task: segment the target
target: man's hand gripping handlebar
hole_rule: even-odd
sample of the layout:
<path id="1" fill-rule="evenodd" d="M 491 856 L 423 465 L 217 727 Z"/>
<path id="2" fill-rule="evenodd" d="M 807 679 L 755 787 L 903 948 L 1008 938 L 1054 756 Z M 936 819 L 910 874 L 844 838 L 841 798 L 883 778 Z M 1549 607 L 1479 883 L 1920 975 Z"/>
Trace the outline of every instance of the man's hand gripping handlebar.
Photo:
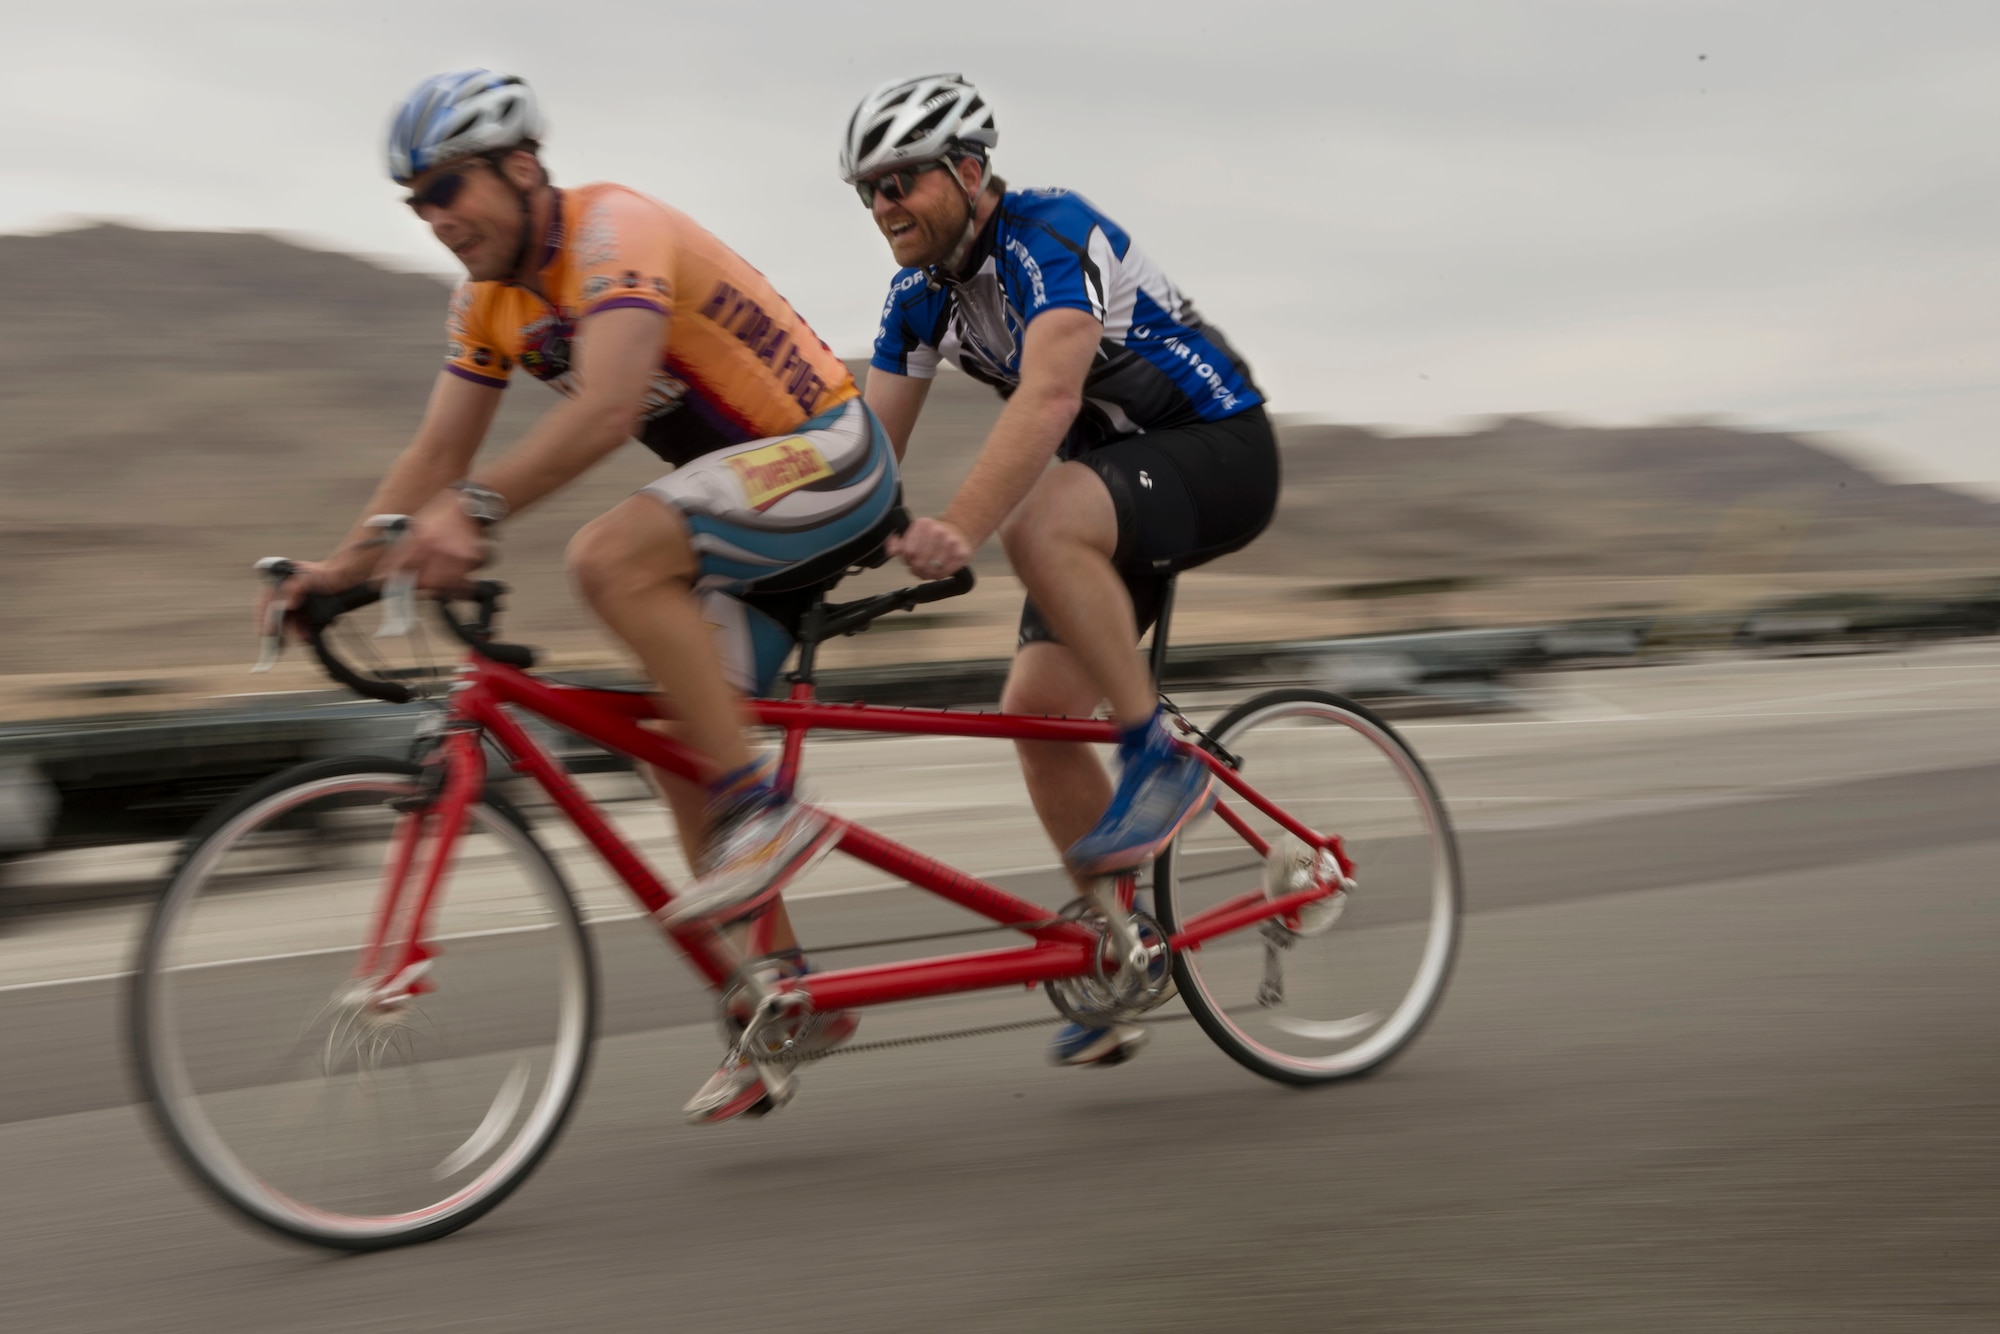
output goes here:
<path id="1" fill-rule="evenodd" d="M 283 652 L 286 621 L 291 620 L 310 643 L 309 619 L 299 614 L 315 595 L 340 594 L 374 586 L 365 580 L 347 586 L 327 577 L 331 565 L 300 562 L 281 557 L 267 557 L 256 562 L 255 568 L 265 581 L 258 607 L 260 654 L 252 672 L 261 673 L 271 671 Z M 412 582 L 403 571 L 392 574 L 374 598 L 391 602 L 378 636 L 406 635 L 413 619 Z M 390 547 L 406 532 L 410 521 L 406 515 L 377 515 L 366 522 L 377 535 L 349 550 L 366 550 Z M 346 610 L 367 604 L 355 601 Z"/>
<path id="2" fill-rule="evenodd" d="M 405 571 L 396 571 L 379 583 L 365 582 L 342 588 L 321 586 L 323 567 L 274 556 L 257 561 L 255 568 L 265 581 L 260 608 L 260 656 L 254 671 L 268 671 L 281 655 L 288 623 L 304 640 L 331 678 L 366 697 L 402 704 L 416 697 L 407 685 L 360 673 L 331 651 L 324 633 L 340 616 L 379 601 L 388 603 L 378 636 L 406 634 L 414 621 L 415 580 Z M 506 587 L 497 581 L 481 580 L 457 595 L 438 594 L 440 617 L 452 634 L 476 653 L 507 665 L 524 668 L 534 665 L 534 652 L 524 646 L 494 642 L 493 627 Z M 410 524 L 407 516 L 376 516 L 367 523 L 379 533 L 366 546 L 388 546 L 398 540 Z M 451 595 L 474 604 L 478 613 L 469 623 L 454 615 L 447 599 Z"/>

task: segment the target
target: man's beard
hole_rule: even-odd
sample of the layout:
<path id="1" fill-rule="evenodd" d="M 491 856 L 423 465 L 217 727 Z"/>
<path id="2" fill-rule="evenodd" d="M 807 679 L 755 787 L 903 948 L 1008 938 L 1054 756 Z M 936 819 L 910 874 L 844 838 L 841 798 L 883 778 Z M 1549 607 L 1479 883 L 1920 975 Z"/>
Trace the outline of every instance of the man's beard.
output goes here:
<path id="1" fill-rule="evenodd" d="M 468 276 L 475 281 L 510 281 L 517 278 L 524 247 L 522 241 L 528 225 L 526 219 L 516 216 L 508 222 L 497 225 L 489 229 L 486 243 L 481 248 L 491 247 L 482 258 L 481 265 L 484 272 L 474 271 L 471 265 L 467 264 Z"/>
<path id="2" fill-rule="evenodd" d="M 937 227 L 934 235 L 928 225 L 923 226 L 928 243 L 924 254 L 913 262 L 909 267 L 928 267 L 945 264 L 955 258 L 963 259 L 956 254 L 974 216 L 973 205 L 960 190 L 957 194 L 961 205 L 956 218 Z"/>

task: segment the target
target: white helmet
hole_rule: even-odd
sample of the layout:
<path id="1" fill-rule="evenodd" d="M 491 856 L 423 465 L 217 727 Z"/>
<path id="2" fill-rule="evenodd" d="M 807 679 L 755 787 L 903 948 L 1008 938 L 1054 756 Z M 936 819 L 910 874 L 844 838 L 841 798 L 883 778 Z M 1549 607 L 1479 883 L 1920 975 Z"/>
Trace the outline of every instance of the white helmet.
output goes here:
<path id="1" fill-rule="evenodd" d="M 543 138 L 546 126 L 532 91 L 521 78 L 481 69 L 436 75 L 424 81 L 398 105 L 388 137 L 388 162 L 391 178 L 404 185 L 434 166 L 454 159 L 491 153 Z"/>
<path id="2" fill-rule="evenodd" d="M 994 148 L 999 140 L 992 112 L 978 90 L 958 74 L 939 74 L 885 82 L 861 101 L 849 121 L 843 141 L 841 163 L 843 178 L 850 184 L 886 168 L 944 157 L 954 145 L 975 146 L 981 150 Z"/>

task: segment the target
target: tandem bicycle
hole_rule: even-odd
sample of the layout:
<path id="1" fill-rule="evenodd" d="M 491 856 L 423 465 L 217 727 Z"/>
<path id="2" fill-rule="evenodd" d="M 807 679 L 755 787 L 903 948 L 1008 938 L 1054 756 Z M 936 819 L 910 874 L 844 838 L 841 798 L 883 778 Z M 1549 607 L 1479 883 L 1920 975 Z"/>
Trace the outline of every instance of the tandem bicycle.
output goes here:
<path id="1" fill-rule="evenodd" d="M 264 782 L 213 813 L 189 840 L 147 926 L 129 999 L 135 1065 L 167 1143 L 200 1183 L 245 1217 L 291 1238 L 340 1250 L 369 1250 L 436 1239 L 480 1218 L 523 1182 L 558 1138 L 583 1086 L 598 1015 L 593 939 L 561 866 L 494 776 L 534 784 L 715 995 L 730 1040 L 761 1068 L 774 1108 L 794 1096 L 805 1061 L 798 1038 L 810 1015 L 997 988 L 1039 987 L 1058 1014 L 1092 1025 L 1186 1012 L 1225 1053 L 1259 1075 L 1293 1085 L 1321 1085 L 1374 1072 L 1411 1042 L 1441 1001 L 1459 937 L 1460 861 L 1444 806 L 1418 757 L 1389 724 L 1361 705 L 1315 688 L 1268 689 L 1200 724 L 1168 703 L 1178 737 L 1216 775 L 1218 801 L 1140 875 L 1113 876 L 1053 910 L 837 815 L 837 852 L 1019 936 L 1012 946 L 786 976 L 749 946 L 701 923 L 674 921 L 674 889 L 523 721 L 534 717 L 619 755 L 694 780 L 702 760 L 661 730 L 655 694 L 534 676 L 534 652 L 495 637 L 503 587 L 490 581 L 438 610 L 467 652 L 438 695 L 350 660 L 328 635 L 335 622 L 382 597 L 373 586 L 311 597 L 297 616 L 306 640 L 332 678 L 372 699 L 432 707 L 411 756 L 315 760 Z M 748 700 L 747 715 L 777 734 L 780 780 L 789 790 L 806 770 L 814 733 L 1113 744 L 1106 720 L 819 701 L 814 688 L 819 646 L 887 615 L 970 591 L 970 569 L 952 577 L 838 604 L 819 592 L 804 615 L 788 697 Z M 1171 589 L 1151 641 L 1156 681 L 1163 667 Z"/>

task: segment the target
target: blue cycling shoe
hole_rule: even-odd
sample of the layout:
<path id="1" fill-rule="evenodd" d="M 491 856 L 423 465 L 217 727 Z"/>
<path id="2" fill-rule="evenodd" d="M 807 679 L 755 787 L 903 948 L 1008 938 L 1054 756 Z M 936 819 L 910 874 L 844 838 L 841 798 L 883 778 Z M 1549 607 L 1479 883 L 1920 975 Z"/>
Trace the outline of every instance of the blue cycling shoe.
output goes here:
<path id="1" fill-rule="evenodd" d="M 1195 756 L 1175 749 L 1162 712 L 1157 710 L 1151 720 L 1127 734 L 1118 747 L 1123 771 L 1109 806 L 1095 827 L 1063 854 L 1067 868 L 1078 875 L 1102 875 L 1134 868 L 1156 857 L 1187 823 L 1210 808 L 1214 799 L 1213 775 Z"/>
<path id="2" fill-rule="evenodd" d="M 1050 1047 L 1050 1060 L 1060 1066 L 1115 1065 L 1128 1059 L 1144 1046 L 1149 1036 L 1144 1027 L 1131 1023 L 1116 1023 L 1104 1028 L 1089 1028 L 1076 1023 L 1068 1023 L 1059 1029 Z"/>

